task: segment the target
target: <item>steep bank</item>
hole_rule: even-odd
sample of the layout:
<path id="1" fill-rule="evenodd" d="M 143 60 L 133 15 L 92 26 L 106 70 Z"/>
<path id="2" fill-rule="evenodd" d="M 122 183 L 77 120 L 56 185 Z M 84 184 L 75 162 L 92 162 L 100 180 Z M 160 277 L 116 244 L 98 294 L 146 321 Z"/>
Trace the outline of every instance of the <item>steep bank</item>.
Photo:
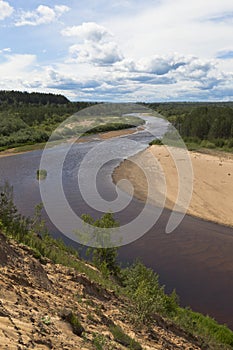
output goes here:
<path id="1" fill-rule="evenodd" d="M 124 298 L 117 297 L 113 291 L 105 289 L 100 285 L 90 280 L 85 274 L 80 274 L 77 270 L 53 263 L 48 259 L 39 260 L 34 257 L 35 252 L 28 247 L 8 239 L 0 233 L 0 287 L 1 291 L 0 300 L 0 348 L 13 350 L 34 349 L 40 350 L 53 349 L 69 349 L 76 350 L 101 349 L 105 350 L 114 349 L 141 349 L 149 350 L 164 349 L 202 349 L 198 344 L 198 340 L 170 323 L 165 322 L 162 318 L 157 315 L 155 324 L 150 330 L 144 329 L 136 329 L 130 321 L 129 308 L 129 301 Z M 122 340 L 113 335 L 110 329 L 113 324 L 121 327 L 124 332 L 140 344 L 133 347 L 127 347 L 122 344 Z M 96 269 L 90 265 L 89 269 Z"/>
<path id="2" fill-rule="evenodd" d="M 233 226 L 233 219 L 232 215 L 233 207 L 233 188 L 232 184 L 233 170 L 233 155 L 224 153 L 216 153 L 205 154 L 197 152 L 190 152 L 194 175 L 193 192 L 191 202 L 188 209 L 188 214 L 195 216 L 221 224 Z M 115 183 L 122 179 L 127 179 L 134 185 L 134 196 L 141 200 L 145 201 L 147 197 L 147 184 L 145 176 L 143 174 L 143 170 L 136 166 L 132 161 L 139 162 L 143 160 L 147 167 L 152 167 L 155 157 L 162 167 L 166 179 L 167 189 L 166 201 L 165 206 L 170 209 L 172 209 L 176 200 L 178 192 L 178 173 L 174 162 L 166 147 L 154 145 L 139 154 L 124 162 L 114 171 L 113 178 Z M 129 193 L 129 189 L 125 183 L 121 188 Z M 157 203 L 153 195 L 150 198 L 150 202 Z M 156 187 L 162 186 L 158 177 Z"/>

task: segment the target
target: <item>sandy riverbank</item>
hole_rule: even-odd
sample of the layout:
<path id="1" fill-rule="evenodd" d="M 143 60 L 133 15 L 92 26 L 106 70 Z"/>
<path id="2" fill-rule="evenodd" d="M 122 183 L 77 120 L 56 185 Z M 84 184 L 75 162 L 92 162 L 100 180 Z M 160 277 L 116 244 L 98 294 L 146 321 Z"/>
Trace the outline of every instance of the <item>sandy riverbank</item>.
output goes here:
<path id="1" fill-rule="evenodd" d="M 205 154 L 197 152 L 190 152 L 194 175 L 193 190 L 192 198 L 188 210 L 189 214 L 195 216 L 222 224 L 233 226 L 233 155 L 219 152 L 210 152 L 210 154 Z M 145 201 L 147 197 L 147 182 L 142 170 L 131 161 L 139 162 L 143 162 L 144 166 L 149 168 L 153 166 L 154 156 L 159 162 L 165 175 L 167 187 L 166 201 L 165 206 L 170 209 L 172 209 L 176 200 L 178 192 L 178 176 L 176 167 L 167 149 L 163 146 L 153 146 L 138 154 L 130 159 L 123 162 L 115 171 L 113 175 L 113 179 L 115 183 L 122 179 L 127 179 L 134 185 L 134 195 L 139 199 Z M 159 177 L 154 184 L 158 189 L 162 187 L 162 183 Z M 124 183 L 119 186 L 124 190 L 130 192 L 128 185 Z M 150 202 L 157 203 L 152 193 L 150 196 Z"/>

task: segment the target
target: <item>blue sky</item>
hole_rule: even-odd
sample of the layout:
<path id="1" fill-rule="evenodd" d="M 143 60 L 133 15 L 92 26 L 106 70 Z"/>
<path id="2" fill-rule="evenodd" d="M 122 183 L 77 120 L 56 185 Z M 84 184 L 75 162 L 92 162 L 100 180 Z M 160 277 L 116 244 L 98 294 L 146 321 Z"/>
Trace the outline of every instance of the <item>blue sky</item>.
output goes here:
<path id="1" fill-rule="evenodd" d="M 109 0 L 62 0 L 56 1 L 26 0 L 0 0 L 0 89 L 7 89 L 61 93 L 74 100 L 112 101 L 119 102 L 152 101 L 193 101 L 198 100 L 215 101 L 222 100 L 227 101 L 233 99 L 233 0 L 197 0 L 190 2 L 183 0 Z"/>

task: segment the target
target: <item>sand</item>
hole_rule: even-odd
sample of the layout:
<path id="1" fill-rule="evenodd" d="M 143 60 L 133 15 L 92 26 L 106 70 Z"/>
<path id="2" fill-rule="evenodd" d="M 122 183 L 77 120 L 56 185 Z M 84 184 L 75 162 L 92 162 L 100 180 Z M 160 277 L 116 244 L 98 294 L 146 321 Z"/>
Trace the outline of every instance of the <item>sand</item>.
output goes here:
<path id="1" fill-rule="evenodd" d="M 233 226 L 233 155 L 221 152 L 213 152 L 206 153 L 194 152 L 189 152 L 193 171 L 193 190 L 191 200 L 187 210 L 188 214 L 225 225 Z M 149 202 L 157 205 L 161 205 L 159 195 L 164 192 L 162 179 L 158 172 L 152 171 L 151 174 L 156 178 L 154 182 L 154 188 L 148 197 L 148 190 L 147 181 L 142 169 L 153 169 L 155 159 L 157 159 L 162 168 L 165 175 L 167 192 L 165 206 L 171 210 L 176 202 L 178 191 L 178 176 L 177 169 L 173 161 L 171 156 L 165 146 L 159 146 L 155 145 L 150 147 L 146 150 L 123 162 L 120 166 L 116 168 L 113 175 L 113 179 L 115 183 L 123 179 L 128 179 L 134 187 L 134 196 L 145 202 L 149 197 Z M 125 191 L 130 193 L 130 188 L 125 182 L 118 185 Z M 182 204 L 177 211 L 183 211 Z M 132 162 L 140 163 L 139 167 Z M 179 162 L 185 161 L 180 157 Z"/>

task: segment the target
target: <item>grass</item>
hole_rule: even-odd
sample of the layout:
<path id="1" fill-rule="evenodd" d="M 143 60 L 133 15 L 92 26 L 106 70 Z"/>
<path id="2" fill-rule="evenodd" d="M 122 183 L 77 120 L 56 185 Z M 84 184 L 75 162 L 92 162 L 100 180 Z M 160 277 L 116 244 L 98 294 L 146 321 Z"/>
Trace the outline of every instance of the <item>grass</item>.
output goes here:
<path id="1" fill-rule="evenodd" d="M 81 324 L 77 315 L 71 311 L 69 312 L 63 316 L 64 319 L 68 322 L 69 322 L 72 327 L 73 333 L 80 337 L 81 337 L 84 330 L 83 326 Z"/>
<path id="2" fill-rule="evenodd" d="M 110 330 L 113 335 L 115 341 L 129 349 L 134 350 L 142 350 L 142 348 L 140 344 L 136 341 L 130 337 L 118 326 L 115 325 L 110 327 Z"/>
<path id="3" fill-rule="evenodd" d="M 208 342 L 211 348 L 216 349 L 218 344 L 222 344 L 222 350 L 225 343 L 229 346 L 224 348 L 228 349 L 233 348 L 233 332 L 224 325 L 219 325 L 215 320 L 208 316 L 205 316 L 199 313 L 195 312 L 188 308 L 178 308 L 173 318 L 173 321 L 188 332 L 192 334 L 196 334 L 204 339 L 207 344 Z"/>
<path id="4" fill-rule="evenodd" d="M 103 350 L 105 345 L 106 345 L 106 339 L 103 335 L 99 334 L 94 334 L 93 341 L 92 340 L 94 347 L 95 345 L 95 349 L 98 350 Z"/>

